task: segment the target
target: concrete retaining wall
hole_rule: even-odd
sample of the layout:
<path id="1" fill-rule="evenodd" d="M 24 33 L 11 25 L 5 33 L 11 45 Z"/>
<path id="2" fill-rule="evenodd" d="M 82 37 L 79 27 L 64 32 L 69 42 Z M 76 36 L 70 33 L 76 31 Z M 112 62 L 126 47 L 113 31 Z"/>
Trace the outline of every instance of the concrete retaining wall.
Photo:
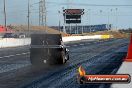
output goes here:
<path id="1" fill-rule="evenodd" d="M 29 45 L 31 40 L 30 38 L 19 39 L 11 38 L 2 38 L 4 39 L 0 39 L 0 48 L 8 47 L 12 47 L 19 46 Z"/>

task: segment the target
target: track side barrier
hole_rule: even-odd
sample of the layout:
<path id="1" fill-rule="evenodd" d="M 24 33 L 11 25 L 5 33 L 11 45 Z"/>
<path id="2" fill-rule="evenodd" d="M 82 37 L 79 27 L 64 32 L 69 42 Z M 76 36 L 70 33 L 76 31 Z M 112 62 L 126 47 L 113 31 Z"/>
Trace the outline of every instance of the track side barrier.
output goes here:
<path id="1" fill-rule="evenodd" d="M 30 38 L 24 38 L 20 39 L 10 38 L 4 38 L 0 39 L 0 48 L 13 47 L 21 46 L 28 45 L 30 44 L 31 40 Z"/>

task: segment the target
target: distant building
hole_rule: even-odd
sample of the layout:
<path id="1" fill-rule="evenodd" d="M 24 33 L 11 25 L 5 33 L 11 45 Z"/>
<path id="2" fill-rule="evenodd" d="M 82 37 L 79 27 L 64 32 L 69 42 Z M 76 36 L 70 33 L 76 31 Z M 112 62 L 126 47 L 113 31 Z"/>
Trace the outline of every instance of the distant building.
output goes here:
<path id="1" fill-rule="evenodd" d="M 102 24 L 98 25 L 84 25 L 80 26 L 82 25 L 78 26 L 70 26 L 72 27 L 66 26 L 66 28 L 65 28 L 67 33 L 72 34 L 79 34 L 92 32 L 103 31 L 107 30 L 111 30 L 112 29 L 112 25 L 110 24 Z M 63 30 L 63 26 L 60 27 L 56 26 L 51 26 L 51 28 L 55 28 L 54 29 L 62 31 Z"/>

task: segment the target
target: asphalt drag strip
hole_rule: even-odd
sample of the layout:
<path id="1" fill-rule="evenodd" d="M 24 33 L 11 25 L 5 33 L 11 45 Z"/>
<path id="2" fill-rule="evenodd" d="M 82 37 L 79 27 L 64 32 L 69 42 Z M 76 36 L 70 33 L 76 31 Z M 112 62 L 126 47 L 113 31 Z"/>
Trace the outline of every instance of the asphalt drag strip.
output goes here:
<path id="1" fill-rule="evenodd" d="M 78 74 L 77 70 L 80 65 L 81 65 L 85 68 L 87 73 L 90 74 L 115 74 L 116 72 L 119 68 L 122 62 L 122 59 L 125 55 L 124 50 L 119 50 L 120 49 L 124 48 L 127 49 L 128 41 L 127 39 L 113 39 L 102 42 L 98 41 L 88 42 L 87 41 L 82 43 L 83 42 L 77 43 L 75 44 L 75 43 L 67 45 L 71 47 L 69 47 L 70 53 L 70 60 L 65 65 L 61 65 L 53 66 L 45 68 L 34 67 L 30 65 L 28 66 L 23 67 L 23 68 L 10 71 L 3 73 L 0 74 L 0 88 L 109 88 L 110 86 L 110 84 L 97 84 L 81 85 L 77 83 L 76 75 Z M 17 58 L 19 58 L 19 56 L 16 57 L 16 59 L 12 58 L 12 60 L 17 61 L 15 60 L 19 61 Z M 22 59 L 26 60 L 26 58 L 25 57 L 21 57 L 21 61 Z M 7 63 L 9 63 L 7 58 L 6 64 Z M 29 57 L 27 57 L 27 60 L 29 60 Z M 118 50 L 120 51 L 119 52 L 115 52 Z M 76 45 L 78 46 L 74 46 L 74 45 Z"/>
<path id="2" fill-rule="evenodd" d="M 75 60 L 73 61 L 72 60 L 72 63 L 73 65 L 70 64 L 67 68 L 57 71 L 52 74 L 50 74 L 46 77 L 44 77 L 39 80 L 35 81 L 32 83 L 28 85 L 23 87 L 24 88 L 29 88 L 33 87 L 37 85 L 40 88 L 69 88 L 81 88 L 79 87 L 86 88 L 98 88 L 103 85 L 99 85 L 97 84 L 91 85 L 93 84 L 83 86 L 78 84 L 77 84 L 76 80 L 77 70 L 80 65 L 83 65 L 90 74 L 97 74 L 101 72 L 103 72 L 104 75 L 105 74 L 107 73 L 108 74 L 111 74 L 111 70 L 113 71 L 114 70 L 117 69 L 118 66 L 116 65 L 112 70 L 111 65 L 110 67 L 109 64 L 113 64 L 114 61 L 115 63 L 115 56 L 116 58 L 115 52 L 111 52 L 114 50 L 121 49 L 119 48 L 125 47 L 125 49 L 127 44 L 123 44 L 119 43 L 121 44 L 114 42 L 119 46 L 117 47 L 118 46 L 111 47 L 100 53 L 94 56 L 89 59 L 83 60 L 85 59 L 81 60 L 76 58 L 73 58 L 77 60 L 75 61 Z M 87 58 L 87 56 L 86 52 L 84 56 L 83 54 L 83 58 Z M 107 67 L 111 69 L 109 69 L 108 70 L 110 71 L 105 71 L 104 72 L 102 70 L 108 69 L 107 68 Z M 101 63 L 103 64 L 100 64 L 101 62 L 99 61 L 105 61 L 103 62 Z M 105 87 L 101 87 L 103 88 L 107 88 L 106 85 Z M 120 58 L 119 57 L 117 58 L 121 59 L 124 57 Z M 81 56 L 82 59 L 82 55 L 78 55 Z M 125 55 L 126 54 L 122 55 L 125 56 Z M 114 57 L 114 58 L 112 57 L 113 55 Z M 75 63 L 73 63 L 74 61 L 75 62 Z M 120 41 L 121 43 L 121 40 Z M 76 56 L 77 58 L 77 55 Z M 92 87 L 93 86 L 95 87 Z"/>

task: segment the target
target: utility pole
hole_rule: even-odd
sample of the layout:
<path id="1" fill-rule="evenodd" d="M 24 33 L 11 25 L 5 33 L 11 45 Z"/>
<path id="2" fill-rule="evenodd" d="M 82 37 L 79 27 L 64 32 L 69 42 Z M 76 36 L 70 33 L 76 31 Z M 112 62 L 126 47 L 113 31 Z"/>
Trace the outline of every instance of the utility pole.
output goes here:
<path id="1" fill-rule="evenodd" d="M 39 1 L 39 27 L 41 24 L 41 2 L 43 1 Z"/>
<path id="2" fill-rule="evenodd" d="M 4 23 L 6 30 L 7 32 L 7 28 L 6 27 L 7 27 L 7 23 L 6 14 L 6 2 L 7 1 L 3 0 L 4 2 L 4 17 L 5 23 Z"/>
<path id="3" fill-rule="evenodd" d="M 46 12 L 47 14 L 46 9 L 45 0 L 40 0 L 39 5 L 39 24 L 40 26 L 44 26 L 45 30 L 45 32 L 47 32 L 46 28 L 47 24 L 45 23 L 47 23 L 47 19 L 45 18 L 47 18 L 46 14 L 47 16 Z"/>
<path id="4" fill-rule="evenodd" d="M 30 0 L 28 0 L 28 17 L 27 15 L 28 19 L 28 31 L 27 35 L 29 35 L 30 27 Z"/>

